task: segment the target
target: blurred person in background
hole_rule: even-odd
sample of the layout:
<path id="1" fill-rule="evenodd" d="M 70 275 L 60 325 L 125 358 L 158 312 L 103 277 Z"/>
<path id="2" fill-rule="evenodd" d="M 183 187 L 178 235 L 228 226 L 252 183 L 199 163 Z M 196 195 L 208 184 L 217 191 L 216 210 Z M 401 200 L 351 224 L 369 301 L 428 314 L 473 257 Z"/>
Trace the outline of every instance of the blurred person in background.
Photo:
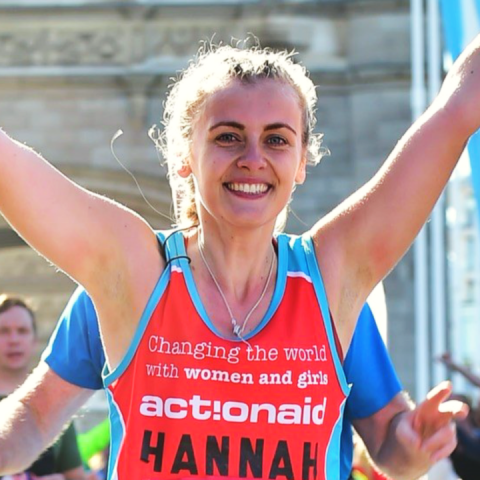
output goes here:
<path id="1" fill-rule="evenodd" d="M 30 371 L 31 363 L 37 343 L 37 329 L 35 315 L 31 307 L 21 298 L 2 294 L 0 298 L 0 400 L 6 397 L 24 382 Z M 12 478 L 20 480 L 40 479 L 47 480 L 85 480 L 86 478 L 79 453 L 74 425 L 70 424 L 57 441 L 40 456 L 25 472 L 18 474 Z M 2 477 L 5 480 L 9 477 Z"/>
<path id="2" fill-rule="evenodd" d="M 102 480 L 106 478 L 108 467 L 108 461 L 110 441 L 110 422 L 108 417 L 90 429 L 77 435 L 77 439 L 80 453 L 83 463 L 88 466 L 89 473 L 92 477 L 88 480 Z M 79 346 L 81 349 L 84 345 L 79 341 Z M 99 334 L 97 339 L 100 341 Z"/>
<path id="3" fill-rule="evenodd" d="M 456 419 L 458 445 L 450 457 L 455 471 L 462 480 L 478 480 L 480 477 L 480 413 L 478 405 L 474 408 L 471 399 L 464 395 L 452 395 L 451 398 L 461 401 L 469 405 L 470 411 L 467 417 L 463 419 Z M 450 371 L 459 373 L 473 385 L 480 388 L 480 377 L 469 367 L 454 360 L 449 352 L 445 352 L 439 359 Z"/>
<path id="4" fill-rule="evenodd" d="M 372 462 L 367 449 L 365 445 L 359 437 L 355 434 L 354 445 L 354 452 L 352 473 L 349 480 L 388 480 L 388 478 L 375 467 Z"/>
<path id="5" fill-rule="evenodd" d="M 472 407 L 470 399 L 464 395 L 452 395 L 451 398 L 465 403 L 470 406 L 470 411 L 466 418 L 456 420 L 457 428 L 457 436 L 458 442 L 456 448 L 450 457 L 454 470 L 462 480 L 478 480 L 480 477 L 480 431 L 479 426 L 475 420 L 476 412 Z"/>

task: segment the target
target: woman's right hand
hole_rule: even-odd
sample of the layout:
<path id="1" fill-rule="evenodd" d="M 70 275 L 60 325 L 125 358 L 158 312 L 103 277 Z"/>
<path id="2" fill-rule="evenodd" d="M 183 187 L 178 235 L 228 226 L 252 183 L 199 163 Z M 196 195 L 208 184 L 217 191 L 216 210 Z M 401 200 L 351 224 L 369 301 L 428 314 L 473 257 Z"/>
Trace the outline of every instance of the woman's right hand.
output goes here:
<path id="1" fill-rule="evenodd" d="M 480 128 L 480 35 L 478 35 L 467 47 L 464 51 L 454 63 L 444 81 L 439 95 L 434 103 L 434 106 L 439 105 L 447 108 L 448 114 L 454 117 L 452 124 L 456 129 L 462 133 L 466 140 Z"/>

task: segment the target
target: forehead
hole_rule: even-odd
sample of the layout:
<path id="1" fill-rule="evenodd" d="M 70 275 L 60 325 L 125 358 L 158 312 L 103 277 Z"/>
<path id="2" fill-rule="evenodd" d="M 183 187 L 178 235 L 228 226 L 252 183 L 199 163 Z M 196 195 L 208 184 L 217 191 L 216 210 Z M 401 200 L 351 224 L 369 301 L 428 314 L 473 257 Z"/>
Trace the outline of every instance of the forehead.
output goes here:
<path id="1" fill-rule="evenodd" d="M 243 120 L 248 123 L 269 124 L 280 122 L 282 123 L 302 125 L 302 109 L 298 93 L 292 86 L 280 80 L 270 79 L 260 79 L 250 83 L 245 83 L 238 80 L 234 80 L 208 97 L 198 119 L 208 126 L 224 120 Z"/>
<path id="2" fill-rule="evenodd" d="M 3 312 L 0 315 L 0 328 L 28 328 L 33 330 L 33 321 L 29 312 L 24 308 L 20 306 L 14 306 Z"/>

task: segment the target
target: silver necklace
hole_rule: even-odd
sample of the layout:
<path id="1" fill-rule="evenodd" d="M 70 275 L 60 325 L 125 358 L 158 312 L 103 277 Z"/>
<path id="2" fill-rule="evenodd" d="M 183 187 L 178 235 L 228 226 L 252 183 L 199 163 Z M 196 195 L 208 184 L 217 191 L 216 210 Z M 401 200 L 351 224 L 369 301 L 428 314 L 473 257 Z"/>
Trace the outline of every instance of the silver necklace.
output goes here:
<path id="1" fill-rule="evenodd" d="M 219 292 L 230 316 L 233 332 L 234 335 L 241 339 L 244 331 L 250 318 L 263 299 L 266 293 L 272 276 L 275 253 L 272 247 L 272 258 L 266 282 L 262 292 L 259 298 L 247 314 L 241 326 L 234 317 L 231 309 L 223 292 L 223 291 L 218 282 L 204 255 L 203 248 L 198 241 L 198 247 L 202 260 Z"/>

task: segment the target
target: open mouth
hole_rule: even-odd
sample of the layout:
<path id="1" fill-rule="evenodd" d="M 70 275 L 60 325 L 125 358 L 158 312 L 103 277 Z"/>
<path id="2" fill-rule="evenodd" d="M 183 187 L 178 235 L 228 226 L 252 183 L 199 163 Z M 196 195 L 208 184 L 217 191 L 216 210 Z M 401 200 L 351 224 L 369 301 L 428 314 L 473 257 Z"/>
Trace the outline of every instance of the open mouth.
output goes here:
<path id="1" fill-rule="evenodd" d="M 264 194 L 270 190 L 272 186 L 266 183 L 242 183 L 231 182 L 223 184 L 227 189 L 232 192 L 250 196 L 256 196 Z"/>

